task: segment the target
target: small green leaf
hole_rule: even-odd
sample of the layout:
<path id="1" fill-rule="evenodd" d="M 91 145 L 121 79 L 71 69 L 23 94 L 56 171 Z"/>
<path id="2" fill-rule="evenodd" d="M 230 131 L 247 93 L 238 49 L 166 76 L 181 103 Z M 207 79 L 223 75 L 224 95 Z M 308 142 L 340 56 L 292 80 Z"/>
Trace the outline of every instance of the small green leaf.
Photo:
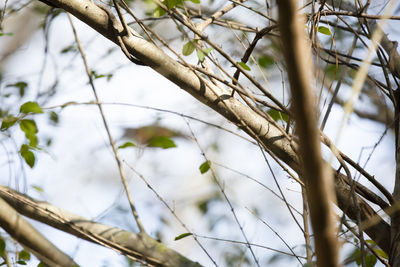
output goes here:
<path id="1" fill-rule="evenodd" d="M 27 265 L 27 263 L 26 262 L 22 260 L 18 260 L 17 263 L 17 264 L 22 265 Z"/>
<path id="2" fill-rule="evenodd" d="M 21 120 L 20 123 L 20 129 L 24 132 L 26 137 L 29 141 L 30 142 L 29 145 L 33 147 L 36 147 L 38 143 L 38 140 L 36 134 L 38 131 L 36 124 L 34 120 L 29 120 L 25 119 L 27 120 Z"/>
<path id="3" fill-rule="evenodd" d="M 258 60 L 259 65 L 264 68 L 266 68 L 270 67 L 274 65 L 274 60 L 271 56 L 267 55 L 262 55 L 264 56 L 261 56 Z"/>
<path id="4" fill-rule="evenodd" d="M 164 149 L 166 149 L 176 147 L 176 146 L 173 140 L 168 137 L 164 136 L 157 136 L 152 138 L 151 138 L 148 143 L 148 146 L 151 147 L 160 147 Z"/>
<path id="5" fill-rule="evenodd" d="M 174 240 L 176 241 L 186 237 L 189 236 L 194 235 L 191 233 L 184 233 L 178 236 L 176 236 Z"/>
<path id="6" fill-rule="evenodd" d="M 103 74 L 99 74 L 95 71 L 92 71 L 92 75 L 94 79 L 96 79 L 105 77 L 107 76 Z"/>
<path id="7" fill-rule="evenodd" d="M 168 9 L 172 9 L 173 8 L 177 5 L 178 5 L 178 1 L 176 0 L 164 0 L 163 3 L 167 5 Z"/>
<path id="8" fill-rule="evenodd" d="M 204 200 L 198 203 L 197 202 L 197 207 L 201 212 L 203 215 L 207 213 L 209 208 L 209 203 L 212 201 L 209 199 L 205 200 Z"/>
<path id="9" fill-rule="evenodd" d="M 245 70 L 250 71 L 251 70 L 250 67 L 243 62 L 237 62 L 237 64 L 243 68 Z"/>
<path id="10" fill-rule="evenodd" d="M 203 62 L 205 58 L 205 55 L 211 52 L 213 49 L 214 48 L 210 47 L 202 50 L 197 50 L 197 56 L 200 62 Z"/>
<path id="11" fill-rule="evenodd" d="M 322 26 L 320 26 L 317 28 L 318 32 L 319 32 L 323 34 L 331 36 L 332 34 L 330 30 L 329 29 L 329 28 Z"/>
<path id="12" fill-rule="evenodd" d="M 128 142 L 124 143 L 125 144 L 119 146 L 118 149 L 123 149 L 129 147 L 133 147 L 137 146 L 133 143 L 131 142 Z"/>
<path id="13" fill-rule="evenodd" d="M 18 120 L 18 118 L 11 116 L 10 117 L 4 118 L 2 122 L 1 127 L 0 126 L 1 131 L 5 131 L 6 130 L 15 124 Z"/>
<path id="14" fill-rule="evenodd" d="M 20 260 L 29 261 L 31 257 L 31 256 L 29 252 L 25 250 L 21 250 L 18 254 L 18 256 Z"/>
<path id="15" fill-rule="evenodd" d="M 4 239 L 0 237 L 0 255 L 4 255 L 5 250 L 6 246 L 6 243 Z"/>
<path id="16" fill-rule="evenodd" d="M 365 263 L 366 267 L 374 267 L 377 261 L 377 259 L 375 255 L 371 254 L 367 254 L 366 256 L 365 254 Z"/>
<path id="17" fill-rule="evenodd" d="M 24 103 L 20 108 L 20 112 L 23 113 L 27 114 L 28 113 L 43 113 L 42 109 L 41 108 L 38 104 L 37 102 L 32 102 L 31 101 Z"/>
<path id="18" fill-rule="evenodd" d="M 42 188 L 38 186 L 32 185 L 32 189 L 33 188 L 39 192 L 43 192 L 44 191 L 43 188 Z"/>
<path id="19" fill-rule="evenodd" d="M 28 145 L 24 144 L 21 146 L 20 153 L 21 155 L 24 159 L 27 164 L 28 164 L 32 169 L 35 163 L 35 157 L 32 151 L 28 150 L 30 149 Z"/>
<path id="20" fill-rule="evenodd" d="M 200 62 L 203 62 L 205 58 L 205 57 L 204 53 L 200 50 L 197 50 L 197 56 Z"/>
<path id="21" fill-rule="evenodd" d="M 11 33 L 6 33 L 2 32 L 1 31 L 0 36 L 13 36 L 14 34 L 10 32 Z"/>
<path id="22" fill-rule="evenodd" d="M 70 45 L 66 47 L 61 50 L 60 53 L 63 54 L 71 52 L 74 52 L 78 50 L 76 49 L 75 45 Z"/>
<path id="23" fill-rule="evenodd" d="M 337 67 L 335 64 L 328 64 L 325 69 L 325 74 L 326 74 L 328 78 L 333 79 L 331 80 L 337 79 L 338 74 L 339 74 L 341 66 L 340 68 L 339 64 Z"/>
<path id="24" fill-rule="evenodd" d="M 192 54 L 195 49 L 195 47 L 192 41 L 188 41 L 183 47 L 182 53 L 184 56 L 188 56 Z"/>
<path id="25" fill-rule="evenodd" d="M 382 250 L 380 249 L 374 249 L 374 250 L 376 253 L 378 255 L 385 259 L 389 259 L 388 255 Z"/>
<path id="26" fill-rule="evenodd" d="M 24 96 L 25 92 L 25 90 L 28 85 L 27 83 L 22 81 L 23 82 L 18 82 L 14 84 L 9 84 L 5 87 L 15 87 L 19 89 L 19 93 L 21 97 Z"/>
<path id="27" fill-rule="evenodd" d="M 49 267 L 47 265 L 42 262 L 41 262 L 36 266 L 39 267 Z"/>
<path id="28" fill-rule="evenodd" d="M 154 17 L 157 18 L 161 17 L 162 16 L 167 12 L 159 6 L 157 6 L 154 11 L 153 14 Z"/>
<path id="29" fill-rule="evenodd" d="M 112 79 L 113 75 L 114 74 L 107 74 L 106 76 L 106 80 L 109 81 Z"/>
<path id="30" fill-rule="evenodd" d="M 271 109 L 266 113 L 268 114 L 276 121 L 282 120 L 286 122 L 287 122 L 289 118 L 287 114 L 285 114 L 273 109 Z"/>
<path id="31" fill-rule="evenodd" d="M 201 173 L 202 174 L 206 173 L 210 168 L 210 162 L 208 161 L 206 161 L 200 165 L 199 169 Z"/>
<path id="32" fill-rule="evenodd" d="M 200 0 L 188 0 L 196 4 L 200 4 Z"/>
<path id="33" fill-rule="evenodd" d="M 20 121 L 20 127 L 22 131 L 26 134 L 36 134 L 38 131 L 35 121 L 30 119 L 25 119 Z"/>
<path id="34" fill-rule="evenodd" d="M 59 117 L 57 113 L 53 111 L 52 110 L 49 114 L 49 118 L 51 122 L 55 125 L 59 123 Z"/>

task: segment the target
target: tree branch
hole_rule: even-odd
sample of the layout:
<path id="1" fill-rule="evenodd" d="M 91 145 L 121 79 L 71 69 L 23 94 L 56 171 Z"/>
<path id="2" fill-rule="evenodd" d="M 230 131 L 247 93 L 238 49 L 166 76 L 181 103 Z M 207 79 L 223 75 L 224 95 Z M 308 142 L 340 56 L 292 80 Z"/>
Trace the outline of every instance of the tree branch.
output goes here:
<path id="1" fill-rule="evenodd" d="M 23 246 L 30 251 L 45 264 L 51 266 L 78 266 L 72 259 L 57 248 L 33 227 L 12 208 L 7 202 L 0 198 L 0 226 L 11 236 Z"/>
<path id="2" fill-rule="evenodd" d="M 95 222 L 63 210 L 48 203 L 39 201 L 6 187 L 0 185 L 0 197 L 21 214 L 88 241 L 93 242 L 112 249 L 131 258 L 144 262 L 153 266 L 200 267 L 201 265 L 186 258 L 180 254 L 153 239 L 153 238 L 144 233 L 137 234 L 120 229 Z M 4 214 L 0 209 L 0 216 Z M 35 245 L 34 249 L 38 248 Z"/>
<path id="3" fill-rule="evenodd" d="M 311 86 L 313 83 L 311 77 L 313 68 L 311 54 L 306 42 L 306 35 L 304 29 L 303 20 L 298 11 L 298 0 L 278 0 L 279 18 L 279 25 L 283 47 L 283 52 L 285 59 L 290 83 L 291 95 L 296 122 L 296 127 L 299 138 L 300 149 L 302 178 L 305 182 L 308 203 L 310 208 L 310 213 L 311 221 L 315 237 L 315 246 L 318 266 L 338 266 L 338 258 L 337 229 L 335 225 L 335 217 L 332 204 L 335 200 L 332 178 L 332 174 L 322 158 L 319 131 L 316 114 L 318 114 Z"/>

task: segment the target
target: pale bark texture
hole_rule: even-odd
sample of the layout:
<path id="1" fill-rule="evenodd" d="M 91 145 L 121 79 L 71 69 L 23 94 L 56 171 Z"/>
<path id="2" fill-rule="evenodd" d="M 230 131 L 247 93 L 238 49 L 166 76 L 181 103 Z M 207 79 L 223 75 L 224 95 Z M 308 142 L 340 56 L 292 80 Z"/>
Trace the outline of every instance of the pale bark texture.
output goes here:
<path id="1" fill-rule="evenodd" d="M 0 197 L 0 226 L 12 236 L 17 241 L 34 254 L 44 263 L 50 266 L 77 266 L 77 264 L 67 255 L 61 251 L 50 242 L 33 227 L 9 205 L 9 204 Z M 11 204 L 15 207 L 15 202 Z"/>
<path id="2" fill-rule="evenodd" d="M 0 186 L 0 197 L 10 205 L 11 205 L 21 214 L 83 239 L 112 249 L 127 256 L 140 261 L 145 262 L 153 266 L 189 266 L 202 266 L 197 263 L 191 261 L 145 234 L 136 234 L 95 222 L 53 206 L 45 202 L 38 201 L 5 187 Z M 19 215 L 12 223 L 19 223 L 18 228 L 10 224 L 7 228 L 1 224 L 6 229 L 15 229 L 17 235 L 24 239 L 34 234 L 36 230 L 26 225 L 21 225 L 22 219 Z M 57 266 L 73 266 L 74 262 L 70 260 L 71 264 L 66 259 L 58 260 L 58 252 L 47 245 L 48 249 L 37 252 L 44 256 L 49 252 L 49 259 L 55 261 Z M 30 244 L 32 248 L 36 249 L 47 244 L 43 242 L 39 244 Z M 8 213 L 1 213 L 6 216 Z M 21 229 L 25 232 L 20 233 Z M 28 243 L 26 242 L 20 242 L 23 244 Z M 55 266 L 53 263 L 48 265 Z M 17 240 L 20 240 L 18 236 Z"/>

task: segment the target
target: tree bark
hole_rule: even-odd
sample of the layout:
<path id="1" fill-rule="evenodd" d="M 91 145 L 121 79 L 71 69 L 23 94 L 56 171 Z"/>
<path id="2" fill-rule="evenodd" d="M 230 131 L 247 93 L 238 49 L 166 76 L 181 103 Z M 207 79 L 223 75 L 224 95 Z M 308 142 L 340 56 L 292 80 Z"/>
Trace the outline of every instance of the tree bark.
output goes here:
<path id="1" fill-rule="evenodd" d="M 49 266 L 62 266 L 66 267 L 71 266 L 79 266 L 69 256 L 65 254 L 56 247 L 42 235 L 23 218 L 5 201 L 0 197 L 0 226 L 12 237 L 44 263 Z"/>
<path id="2" fill-rule="evenodd" d="M 311 86 L 313 82 L 311 78 L 313 70 L 311 52 L 306 42 L 306 38 L 303 19 L 298 12 L 298 0 L 278 0 L 279 18 L 279 25 L 283 47 L 283 52 L 286 62 L 291 91 L 291 97 L 295 119 L 297 133 L 299 137 L 301 170 L 303 175 L 302 178 L 305 182 L 305 185 L 310 212 L 311 221 L 314 234 L 315 246 L 317 261 L 317 266 L 335 267 L 338 266 L 338 257 L 337 230 L 333 205 L 336 201 L 332 179 L 332 174 L 327 167 L 322 158 L 321 151 L 319 129 L 317 123 L 317 118 L 315 114 L 319 114 L 315 105 L 315 101 Z"/>
<path id="3" fill-rule="evenodd" d="M 0 197 L 19 212 L 23 215 L 51 226 L 65 232 L 94 243 L 113 249 L 118 252 L 127 256 L 154 266 L 192 267 L 200 267 L 201 265 L 188 259 L 145 234 L 139 234 L 128 232 L 124 230 L 95 222 L 53 206 L 48 203 L 36 200 L 4 186 L 0 186 Z M 72 266 L 70 265 L 61 265 L 64 266 Z"/>

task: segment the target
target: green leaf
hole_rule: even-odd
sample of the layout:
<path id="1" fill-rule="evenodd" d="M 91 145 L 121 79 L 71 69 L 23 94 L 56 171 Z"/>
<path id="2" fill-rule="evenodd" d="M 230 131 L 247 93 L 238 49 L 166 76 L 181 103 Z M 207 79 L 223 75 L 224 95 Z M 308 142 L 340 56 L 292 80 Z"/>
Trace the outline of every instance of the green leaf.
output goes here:
<path id="1" fill-rule="evenodd" d="M 9 84 L 5 87 L 15 87 L 19 89 L 19 93 L 21 97 L 24 96 L 25 92 L 25 90 L 28 85 L 27 83 L 22 81 L 23 82 L 18 82 L 14 84 Z"/>
<path id="2" fill-rule="evenodd" d="M 195 46 L 192 41 L 188 41 L 183 47 L 182 53 L 184 56 L 188 56 L 192 54 L 195 49 Z"/>
<path id="3" fill-rule="evenodd" d="M 196 4 L 200 4 L 200 0 L 188 0 Z"/>
<path id="4" fill-rule="evenodd" d="M 7 130 L 9 128 L 15 124 L 18 120 L 18 118 L 17 117 L 9 116 L 11 117 L 4 118 L 1 125 L 0 130 L 3 131 Z"/>
<path id="5" fill-rule="evenodd" d="M 109 81 L 112 79 L 113 75 L 114 74 L 107 74 L 106 76 L 106 80 Z"/>
<path id="6" fill-rule="evenodd" d="M 73 52 L 77 51 L 77 47 L 76 49 L 75 45 L 70 45 L 66 47 L 61 50 L 60 53 L 63 54 L 71 52 Z"/>
<path id="7" fill-rule="evenodd" d="M 157 18 L 161 17 L 162 16 L 167 12 L 159 6 L 157 6 L 154 11 L 153 14 L 154 17 Z"/>
<path id="8" fill-rule="evenodd" d="M 128 142 L 124 143 L 124 144 L 119 146 L 118 149 L 123 149 L 129 147 L 135 147 L 136 145 L 132 142 Z"/>
<path id="9" fill-rule="evenodd" d="M 6 246 L 6 243 L 4 239 L 0 237 L 0 255 L 4 255 L 5 250 Z"/>
<path id="10" fill-rule="evenodd" d="M 31 101 L 24 103 L 20 108 L 20 112 L 23 113 L 27 114 L 28 113 L 43 113 L 42 109 L 41 108 L 38 104 L 37 102 L 32 102 Z"/>
<path id="11" fill-rule="evenodd" d="M 374 267 L 377 261 L 377 259 L 375 255 L 371 254 L 367 254 L 366 256 L 365 254 L 365 263 L 366 267 Z"/>
<path id="12" fill-rule="evenodd" d="M 27 265 L 27 263 L 26 262 L 22 260 L 18 260 L 17 263 L 20 265 Z"/>
<path id="13" fill-rule="evenodd" d="M 205 200 L 204 200 L 198 203 L 197 202 L 197 207 L 201 212 L 203 215 L 207 213 L 209 208 L 209 203 L 212 201 L 209 199 Z"/>
<path id="14" fill-rule="evenodd" d="M 168 137 L 164 136 L 157 136 L 152 138 L 151 138 L 148 143 L 148 146 L 151 147 L 160 147 L 164 149 L 166 149 L 176 147 L 176 145 L 173 140 Z"/>
<path id="15" fill-rule="evenodd" d="M 15 34 L 10 32 L 11 33 L 6 33 L 2 32 L 1 31 L 0 36 L 12 36 Z"/>
<path id="16" fill-rule="evenodd" d="M 176 236 L 174 240 L 176 241 L 186 237 L 189 236 L 194 235 L 191 233 L 184 233 L 178 236 Z"/>
<path id="17" fill-rule="evenodd" d="M 46 263 L 41 262 L 36 266 L 39 267 L 48 267 L 48 265 L 44 264 Z"/>
<path id="18" fill-rule="evenodd" d="M 31 257 L 30 253 L 29 252 L 25 250 L 21 250 L 18 254 L 19 259 L 25 261 L 29 261 Z"/>
<path id="19" fill-rule="evenodd" d="M 323 34 L 331 36 L 332 34 L 330 30 L 329 29 L 329 28 L 322 26 L 320 26 L 317 28 L 318 32 L 319 32 Z"/>
<path id="20" fill-rule="evenodd" d="M 200 165 L 199 169 L 201 173 L 202 174 L 206 173 L 210 168 L 210 162 L 208 161 L 206 161 Z"/>
<path id="21" fill-rule="evenodd" d="M 214 48 L 210 47 L 202 50 L 197 50 L 197 56 L 200 62 L 203 62 L 205 58 L 205 55 L 211 52 L 213 49 Z"/>
<path id="22" fill-rule="evenodd" d="M 23 132 L 28 135 L 29 134 L 36 134 L 38 131 L 35 121 L 30 119 L 25 119 L 20 121 L 20 127 Z"/>
<path id="23" fill-rule="evenodd" d="M 38 143 L 38 140 L 36 134 L 38 131 L 36 124 L 34 120 L 29 120 L 25 119 L 20 121 L 20 129 L 24 132 L 26 137 L 29 141 L 30 142 L 29 145 L 33 147 L 36 147 Z"/>
<path id="24" fill-rule="evenodd" d="M 264 56 L 261 56 L 258 60 L 259 65 L 264 68 L 266 68 L 270 67 L 274 65 L 274 60 L 271 56 L 267 55 L 262 55 Z"/>
<path id="25" fill-rule="evenodd" d="M 200 62 L 203 62 L 205 58 L 205 57 L 204 53 L 200 50 L 197 50 L 197 56 Z"/>
<path id="26" fill-rule="evenodd" d="M 273 109 L 271 109 L 266 113 L 268 114 L 276 121 L 282 120 L 286 122 L 287 122 L 289 118 L 287 114 L 285 114 Z"/>
<path id="27" fill-rule="evenodd" d="M 382 250 L 380 249 L 374 249 L 374 250 L 376 253 L 378 255 L 385 259 L 389 259 L 388 255 Z"/>
<path id="28" fill-rule="evenodd" d="M 28 145 L 24 144 L 21 146 L 20 153 L 21 155 L 24 159 L 27 164 L 28 164 L 32 169 L 35 163 L 35 157 L 32 151 L 28 150 L 30 149 Z"/>
<path id="29" fill-rule="evenodd" d="M 43 192 L 44 191 L 43 188 L 42 188 L 38 186 L 32 185 L 32 189 L 33 188 L 39 192 Z"/>
<path id="30" fill-rule="evenodd" d="M 92 75 L 94 79 L 96 79 L 105 77 L 107 76 L 103 74 L 99 74 L 95 71 L 92 71 Z"/>
<path id="31" fill-rule="evenodd" d="M 57 113 L 53 111 L 52 110 L 49 114 L 49 118 L 51 122 L 55 125 L 59 123 L 59 117 Z"/>
<path id="32" fill-rule="evenodd" d="M 251 70 L 249 66 L 247 65 L 245 64 L 247 63 L 241 62 L 237 62 L 237 64 L 243 68 L 245 70 L 250 71 Z"/>
<path id="33" fill-rule="evenodd" d="M 333 79 L 331 80 L 337 79 L 338 74 L 340 70 L 340 66 L 336 66 L 335 64 L 328 64 L 326 68 L 325 69 L 325 74 L 326 74 L 328 78 Z"/>

